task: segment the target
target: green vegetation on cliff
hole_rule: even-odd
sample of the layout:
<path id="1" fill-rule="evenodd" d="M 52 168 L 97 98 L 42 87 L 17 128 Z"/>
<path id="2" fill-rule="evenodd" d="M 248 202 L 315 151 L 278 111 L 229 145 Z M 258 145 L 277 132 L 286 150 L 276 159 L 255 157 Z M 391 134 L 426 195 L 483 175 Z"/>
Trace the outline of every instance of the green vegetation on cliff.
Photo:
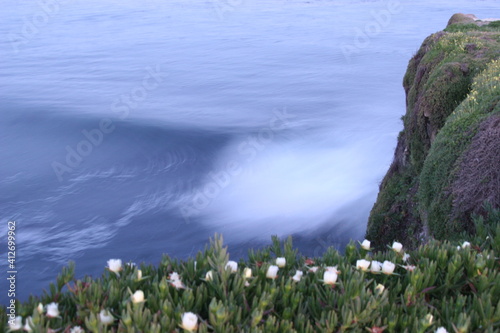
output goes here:
<path id="1" fill-rule="evenodd" d="M 473 213 L 486 214 L 483 205 L 485 201 L 496 207 L 500 207 L 500 142 L 498 114 L 500 106 L 500 65 L 497 60 L 500 55 L 500 20 L 479 26 L 470 16 L 456 14 L 450 20 L 450 24 L 445 30 L 429 36 L 409 63 L 403 82 L 407 97 L 407 109 L 404 119 L 404 129 L 399 137 L 394 160 L 381 185 L 379 196 L 372 210 L 368 224 L 367 237 L 386 242 L 396 238 L 409 246 L 415 246 L 430 237 L 454 239 L 462 231 L 475 232 L 471 217 Z"/>
<path id="2" fill-rule="evenodd" d="M 372 252 L 370 247 L 377 244 L 366 241 L 359 245 L 352 242 L 346 246 L 344 255 L 329 247 L 321 258 L 305 258 L 293 249 L 291 239 L 281 244 L 276 238 L 270 247 L 257 251 L 250 251 L 248 261 L 231 262 L 221 238 L 216 237 L 209 248 L 186 261 L 179 261 L 164 255 L 159 265 L 122 265 L 121 260 L 108 260 L 108 269 L 101 277 L 77 279 L 73 276 L 74 266 L 66 267 L 47 292 L 24 303 L 18 302 L 7 308 L 0 308 L 0 320 L 11 323 L 8 329 L 15 332 L 25 330 L 33 332 L 294 332 L 455 332 L 500 332 L 500 223 L 477 218 L 478 231 L 475 237 L 465 238 L 459 242 L 433 241 L 409 251 L 396 242 L 386 251 Z M 492 211 L 492 215 L 500 216 L 500 211 Z"/>

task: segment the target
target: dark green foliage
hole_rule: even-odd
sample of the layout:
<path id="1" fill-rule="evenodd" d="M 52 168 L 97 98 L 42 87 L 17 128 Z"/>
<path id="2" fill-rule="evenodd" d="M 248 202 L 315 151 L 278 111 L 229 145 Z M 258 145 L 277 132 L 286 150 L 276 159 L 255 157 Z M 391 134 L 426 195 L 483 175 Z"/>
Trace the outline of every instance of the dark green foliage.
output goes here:
<path id="1" fill-rule="evenodd" d="M 291 238 L 282 244 L 274 237 L 272 246 L 250 253 L 248 262 L 240 261 L 237 271 L 233 272 L 225 267 L 229 258 L 221 237 L 216 236 L 211 242 L 211 246 L 188 261 L 174 260 L 165 255 L 158 267 L 144 264 L 137 266 L 125 265 L 119 274 L 107 270 L 100 278 L 74 279 L 72 265 L 57 277 L 57 281 L 46 294 L 15 305 L 17 314 L 23 317 L 23 325 L 29 315 L 33 319 L 33 332 L 48 332 L 50 328 L 60 332 L 69 332 L 70 328 L 80 326 L 87 332 L 182 332 L 182 314 L 188 312 L 196 314 L 198 322 L 197 332 L 364 332 L 378 327 L 385 328 L 385 332 L 432 332 L 442 326 L 452 333 L 456 327 L 457 332 L 498 332 L 500 323 L 500 265 L 497 257 L 500 250 L 500 211 L 489 208 L 489 221 L 480 216 L 476 218 L 477 234 L 469 243 L 432 241 L 412 251 L 395 252 L 391 249 L 374 253 L 361 248 L 353 242 L 347 245 L 343 255 L 330 247 L 321 258 L 305 258 L 293 249 Z M 383 262 L 388 261 L 397 264 L 393 274 L 374 273 L 356 268 L 356 262 L 361 259 Z M 286 258 L 286 265 L 280 268 L 275 279 L 266 276 L 268 268 L 276 262 L 276 255 Z M 44 305 L 53 302 L 58 304 L 60 315 L 50 319 L 46 310 L 39 310 L 40 301 Z M 338 278 L 335 284 L 324 284 L 323 275 L 328 269 L 337 271 Z M 103 324 L 99 314 L 104 308 L 115 318 L 111 324 Z M 176 289 L 171 280 L 173 272 L 178 273 L 184 287 Z M 139 290 L 144 291 L 145 302 L 134 302 L 131 295 Z M 304 273 L 299 282 L 291 279 L 298 269 Z M 5 308 L 0 308 L 0 319 L 7 323 Z M 252 268 L 252 277 L 245 276 L 245 268 Z M 212 271 L 212 279 L 206 279 L 206 273 Z M 309 271 L 316 266 L 317 272 Z"/>

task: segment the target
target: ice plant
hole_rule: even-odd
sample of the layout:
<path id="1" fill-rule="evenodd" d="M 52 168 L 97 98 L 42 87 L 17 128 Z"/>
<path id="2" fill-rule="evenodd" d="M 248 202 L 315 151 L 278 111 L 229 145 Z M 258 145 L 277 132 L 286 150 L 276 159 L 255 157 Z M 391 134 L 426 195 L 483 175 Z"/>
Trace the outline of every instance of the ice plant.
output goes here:
<path id="1" fill-rule="evenodd" d="M 393 274 L 395 268 L 395 264 L 389 261 L 384 261 L 383 265 L 382 266 L 382 273 L 389 275 Z"/>
<path id="2" fill-rule="evenodd" d="M 276 257 L 276 265 L 281 268 L 285 267 L 286 263 L 286 258 L 282 257 L 278 257 L 277 259 Z"/>
<path id="3" fill-rule="evenodd" d="M 412 272 L 413 271 L 416 269 L 416 266 L 412 265 L 407 265 L 405 266 L 400 266 L 402 267 L 408 271 Z"/>
<path id="4" fill-rule="evenodd" d="M 463 243 L 461 247 L 464 249 L 467 248 L 471 246 L 470 242 L 466 241 L 464 242 Z"/>
<path id="5" fill-rule="evenodd" d="M 32 332 L 33 331 L 32 327 L 34 326 L 32 319 L 32 317 L 30 316 L 26 318 L 26 321 L 24 326 L 24 330 L 28 332 Z"/>
<path id="6" fill-rule="evenodd" d="M 173 272 L 169 275 L 169 279 L 174 281 L 175 280 L 180 280 L 180 277 L 178 273 L 177 272 Z"/>
<path id="7" fill-rule="evenodd" d="M 70 329 L 70 333 L 83 333 L 85 332 L 80 326 L 76 326 Z"/>
<path id="8" fill-rule="evenodd" d="M 385 286 L 381 284 L 379 284 L 375 287 L 375 291 L 380 294 L 381 293 L 385 290 Z"/>
<path id="9" fill-rule="evenodd" d="M 361 247 L 365 250 L 369 251 L 370 250 L 371 242 L 369 240 L 365 239 L 361 244 Z"/>
<path id="10" fill-rule="evenodd" d="M 267 278 L 273 279 L 277 278 L 277 273 L 279 269 L 279 267 L 275 265 L 271 265 L 268 269 L 266 275 Z"/>
<path id="11" fill-rule="evenodd" d="M 111 259 L 107 261 L 109 271 L 113 272 L 119 275 L 119 273 L 122 269 L 122 260 L 120 259 Z"/>
<path id="12" fill-rule="evenodd" d="M 42 303 L 39 303 L 37 307 L 37 310 L 39 314 L 42 314 L 44 311 L 44 307 Z"/>
<path id="13" fill-rule="evenodd" d="M 301 279 L 303 275 L 303 272 L 299 270 L 297 270 L 295 274 L 292 278 L 294 281 L 299 282 Z"/>
<path id="14" fill-rule="evenodd" d="M 323 280 L 324 284 L 333 285 L 336 283 L 338 276 L 335 272 L 329 271 L 325 271 L 323 276 Z"/>
<path id="15" fill-rule="evenodd" d="M 187 312 L 182 314 L 182 322 L 180 326 L 184 329 L 190 332 L 192 332 L 197 329 L 198 325 L 198 320 L 197 315 L 191 312 Z"/>
<path id="16" fill-rule="evenodd" d="M 229 267 L 232 273 L 237 272 L 238 268 L 238 263 L 234 261 L 228 261 L 225 267 L 226 271 Z"/>
<path id="17" fill-rule="evenodd" d="M 447 333 L 449 332 L 445 329 L 447 328 L 441 327 L 440 327 L 434 332 L 437 333 Z"/>
<path id="18" fill-rule="evenodd" d="M 337 266 L 328 266 L 324 268 L 326 269 L 324 270 L 336 273 L 337 275 L 341 272 L 337 269 Z"/>
<path id="19" fill-rule="evenodd" d="M 356 268 L 359 269 L 361 269 L 363 271 L 367 271 L 367 270 L 370 265 L 370 261 L 363 259 L 359 259 L 361 260 L 357 260 L 356 264 Z"/>
<path id="20" fill-rule="evenodd" d="M 406 253 L 402 256 L 404 257 L 402 258 L 405 263 L 410 257 L 410 255 Z"/>
<path id="21" fill-rule="evenodd" d="M 243 276 L 246 278 L 251 278 L 252 276 L 252 272 L 251 268 L 246 267 L 243 272 Z"/>
<path id="22" fill-rule="evenodd" d="M 141 303 L 145 301 L 144 298 L 144 292 L 141 290 L 137 290 L 131 297 L 131 299 L 134 304 Z"/>
<path id="23" fill-rule="evenodd" d="M 378 261 L 372 261 L 370 271 L 373 273 L 380 273 L 382 269 L 382 263 Z"/>
<path id="24" fill-rule="evenodd" d="M 400 253 L 402 250 L 403 246 L 402 244 L 398 242 L 394 242 L 392 246 L 392 248 L 395 252 Z"/>
<path id="25" fill-rule="evenodd" d="M 309 272 L 315 273 L 318 269 L 320 267 L 316 266 L 311 267 L 309 268 Z"/>
<path id="26" fill-rule="evenodd" d="M 111 313 L 107 310 L 104 310 L 103 308 L 99 314 L 99 318 L 102 324 L 103 323 L 104 325 L 108 325 L 114 322 L 114 318 Z"/>
<path id="27" fill-rule="evenodd" d="M 58 304 L 53 302 L 47 305 L 47 314 L 46 312 L 47 317 L 52 317 L 50 318 L 58 317 L 59 315 Z"/>
<path id="28" fill-rule="evenodd" d="M 22 316 L 18 316 L 14 319 L 13 320 L 9 320 L 9 329 L 13 331 L 21 329 L 23 327 L 22 322 Z"/>

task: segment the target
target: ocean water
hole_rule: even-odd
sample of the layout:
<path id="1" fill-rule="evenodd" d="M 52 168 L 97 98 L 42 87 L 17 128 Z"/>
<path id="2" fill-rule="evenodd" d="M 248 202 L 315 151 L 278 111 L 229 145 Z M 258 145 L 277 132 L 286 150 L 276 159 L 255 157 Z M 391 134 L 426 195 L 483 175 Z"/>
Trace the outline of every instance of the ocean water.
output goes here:
<path id="1" fill-rule="evenodd" d="M 303 254 L 319 256 L 330 246 L 342 247 L 350 239 L 362 239 L 379 184 L 390 163 L 405 109 L 405 98 L 401 83 L 408 62 L 426 36 L 444 28 L 451 14 L 462 11 L 486 18 L 499 10 L 497 1 L 396 1 L 258 0 L 159 1 L 78 0 L 2 1 L 0 33 L 0 238 L 0 270 L 7 278 L 7 222 L 16 221 L 16 297 L 24 300 L 31 294 L 40 294 L 70 259 L 76 262 L 77 276 L 102 274 L 108 258 L 120 258 L 124 261 L 158 263 L 163 252 L 182 259 L 201 251 L 215 232 L 224 234 L 232 259 L 244 257 L 248 249 L 270 244 L 271 235 L 292 236 Z M 1 283 L 0 301 L 8 303 L 6 278 Z"/>

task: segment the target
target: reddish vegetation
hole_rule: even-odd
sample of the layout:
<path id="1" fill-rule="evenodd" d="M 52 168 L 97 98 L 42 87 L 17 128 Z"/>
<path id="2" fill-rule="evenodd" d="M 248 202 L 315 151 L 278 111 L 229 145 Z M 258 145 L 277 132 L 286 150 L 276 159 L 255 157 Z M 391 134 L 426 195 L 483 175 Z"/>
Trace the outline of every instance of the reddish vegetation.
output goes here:
<path id="1" fill-rule="evenodd" d="M 452 215 L 455 219 L 463 221 L 468 221 L 469 225 L 465 227 L 469 230 L 473 229 L 472 223 L 469 218 L 472 213 L 485 214 L 482 202 L 487 201 L 495 206 L 500 208 L 500 115 L 488 117 L 481 125 L 478 132 L 473 139 L 470 148 L 463 156 L 456 179 L 452 186 L 452 193 L 454 198 Z"/>

